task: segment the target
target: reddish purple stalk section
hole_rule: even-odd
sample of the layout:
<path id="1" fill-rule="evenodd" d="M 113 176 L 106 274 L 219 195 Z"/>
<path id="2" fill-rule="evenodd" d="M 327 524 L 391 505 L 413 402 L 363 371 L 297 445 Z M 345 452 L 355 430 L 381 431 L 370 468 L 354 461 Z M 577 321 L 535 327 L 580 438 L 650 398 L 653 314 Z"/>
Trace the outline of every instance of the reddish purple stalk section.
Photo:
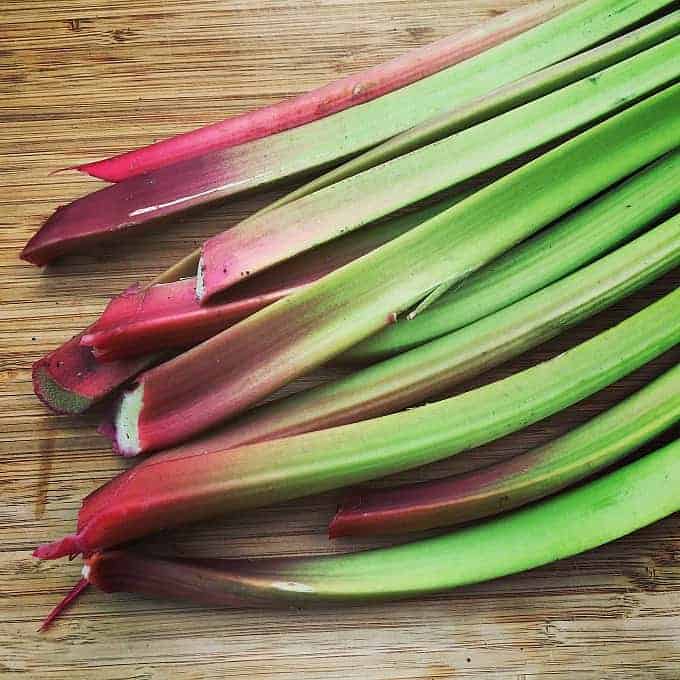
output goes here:
<path id="1" fill-rule="evenodd" d="M 215 150 L 228 148 L 293 128 L 368 101 L 405 86 L 475 55 L 536 25 L 559 12 L 555 7 L 552 11 L 532 6 L 513 11 L 430 44 L 412 50 L 389 61 L 356 74 L 343 78 L 311 91 L 257 110 L 235 116 L 108 159 L 80 165 L 74 168 L 107 181 L 116 182 Z"/>
<path id="2" fill-rule="evenodd" d="M 82 336 L 93 327 L 74 337 L 52 352 L 33 364 L 32 375 L 35 394 L 47 407 L 58 413 L 81 413 L 95 403 L 108 396 L 145 368 L 149 367 L 153 362 L 153 357 L 141 357 L 137 359 L 103 364 L 96 361 L 90 349 L 80 344 Z"/>
<path id="3" fill-rule="evenodd" d="M 155 171 L 149 174 L 136 176 L 118 184 L 106 187 L 58 208 L 29 241 L 21 253 L 21 258 L 38 266 L 47 264 L 58 257 L 75 252 L 80 252 L 93 245 L 145 223 L 227 196 L 243 189 L 240 182 L 230 184 L 229 180 L 240 176 L 238 169 L 228 166 L 219 151 L 187 160 Z"/>
<path id="4" fill-rule="evenodd" d="M 154 285 L 148 288 L 137 287 L 126 291 L 112 300 L 98 321 L 81 339 L 81 345 L 90 347 L 97 360 L 107 362 L 139 356 L 168 348 L 183 348 L 192 346 L 214 335 L 239 320 L 290 293 L 289 289 L 280 289 L 208 306 L 200 306 L 195 295 L 195 277 L 171 283 Z"/>
<path id="5" fill-rule="evenodd" d="M 82 337 L 80 344 L 91 347 L 98 361 L 109 361 L 138 356 L 166 349 L 191 347 L 215 335 L 239 320 L 286 296 L 304 288 L 328 273 L 366 254 L 405 232 L 449 203 L 445 201 L 430 208 L 352 233 L 333 242 L 302 254 L 295 258 L 261 273 L 230 289 L 213 304 L 200 305 L 195 294 L 195 277 L 164 284 L 158 284 L 145 288 L 136 285 L 113 299 L 99 320 Z"/>

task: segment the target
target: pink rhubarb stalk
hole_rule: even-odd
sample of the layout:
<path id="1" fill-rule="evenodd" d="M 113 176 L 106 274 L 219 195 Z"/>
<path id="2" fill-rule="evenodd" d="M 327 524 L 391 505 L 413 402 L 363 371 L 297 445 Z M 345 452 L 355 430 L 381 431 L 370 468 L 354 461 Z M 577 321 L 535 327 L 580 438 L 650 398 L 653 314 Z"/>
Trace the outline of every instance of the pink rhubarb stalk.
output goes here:
<path id="1" fill-rule="evenodd" d="M 104 364 L 97 362 L 90 349 L 81 345 L 82 337 L 91 327 L 33 364 L 32 377 L 35 394 L 47 407 L 58 413 L 72 414 L 81 413 L 108 396 L 143 370 L 159 360 L 159 356 L 146 356 L 131 360 L 118 361 Z"/>
<path id="2" fill-rule="evenodd" d="M 568 11 L 480 54 L 376 99 L 297 128 L 231 148 L 215 150 L 135 176 L 91 194 L 57 210 L 27 244 L 21 255 L 28 261 L 41 266 L 66 253 L 81 251 L 102 240 L 197 206 L 319 169 L 350 157 L 453 107 L 465 104 L 494 89 L 579 52 L 638 22 L 668 4 L 670 0 L 652 0 L 648 3 L 631 3 L 627 0 L 585 0 L 572 7 L 566 3 Z"/>
<path id="3" fill-rule="evenodd" d="M 347 235 L 327 245 L 307 252 L 282 265 L 269 269 L 233 288 L 212 305 L 200 305 L 195 294 L 196 277 L 144 288 L 136 286 L 113 299 L 100 318 L 81 339 L 80 344 L 91 347 L 96 358 L 103 362 L 136 356 L 167 349 L 191 347 L 209 338 L 256 311 L 290 294 L 303 289 L 326 274 L 356 259 L 395 238 L 454 204 L 456 199 L 447 199 L 432 206 Z"/>
<path id="4" fill-rule="evenodd" d="M 513 37 L 562 12 L 575 1 L 563 3 L 550 0 L 519 8 L 424 46 L 416 48 L 387 62 L 287 100 L 236 116 L 106 159 L 76 166 L 77 170 L 108 181 L 116 182 L 215 150 L 228 148 L 290 129 L 371 100 L 398 89 L 475 55 Z"/>

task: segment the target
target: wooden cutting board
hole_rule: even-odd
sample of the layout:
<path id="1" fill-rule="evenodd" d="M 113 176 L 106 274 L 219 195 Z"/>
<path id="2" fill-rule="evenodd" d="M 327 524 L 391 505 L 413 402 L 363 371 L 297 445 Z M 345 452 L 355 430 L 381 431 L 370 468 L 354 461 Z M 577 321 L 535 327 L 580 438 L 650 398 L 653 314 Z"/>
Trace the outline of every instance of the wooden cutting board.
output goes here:
<path id="1" fill-rule="evenodd" d="M 0 224 L 2 228 L 0 334 L 0 676 L 57 679 L 265 678 L 298 679 L 570 678 L 637 678 L 680 679 L 680 517 L 673 517 L 599 550 L 528 573 L 418 601 L 315 611 L 206 610 L 182 604 L 91 592 L 48 634 L 37 634 L 38 622 L 78 576 L 79 562 L 38 563 L 29 556 L 33 546 L 72 529 L 81 497 L 125 466 L 95 432 L 96 416 L 76 418 L 52 416 L 32 396 L 30 363 L 92 321 L 112 294 L 159 271 L 205 238 L 253 211 L 274 194 L 239 199 L 127 240 L 123 245 L 72 258 L 42 272 L 17 260 L 21 246 L 55 207 L 99 186 L 95 180 L 72 173 L 49 175 L 52 170 L 120 151 L 291 95 L 378 62 L 520 4 L 519 0 L 378 1 L 338 0 L 3 0 L 0 11 Z M 339 494 L 329 494 L 175 532 L 156 544 L 158 549 L 190 555 L 241 556 L 328 553 L 355 548 L 350 542 L 328 543 L 324 531 Z M 638 388 L 678 359 L 668 355 L 577 407 L 478 451 L 397 479 L 419 479 L 469 469 L 551 439 Z M 667 278 L 577 329 L 482 379 L 487 381 L 562 351 L 622 318 L 678 284 L 677 276 Z"/>

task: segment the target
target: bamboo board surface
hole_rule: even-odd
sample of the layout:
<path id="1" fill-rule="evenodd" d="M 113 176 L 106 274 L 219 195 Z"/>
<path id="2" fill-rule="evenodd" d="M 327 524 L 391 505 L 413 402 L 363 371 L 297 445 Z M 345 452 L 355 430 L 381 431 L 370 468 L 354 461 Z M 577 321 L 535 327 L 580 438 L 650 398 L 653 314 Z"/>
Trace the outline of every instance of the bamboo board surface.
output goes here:
<path id="1" fill-rule="evenodd" d="M 0 320 L 0 676 L 56 679 L 266 678 L 323 679 L 548 678 L 639 678 L 679 680 L 680 670 L 680 519 L 677 515 L 601 549 L 532 572 L 418 601 L 307 611 L 207 610 L 182 604 L 91 592 L 48 634 L 36 633 L 40 619 L 77 578 L 78 562 L 38 563 L 29 556 L 33 546 L 72 529 L 81 497 L 124 466 L 95 432 L 96 416 L 73 418 L 51 415 L 32 396 L 30 363 L 92 321 L 110 296 L 138 280 L 146 280 L 205 238 L 253 211 L 273 194 L 234 200 L 108 249 L 69 259 L 42 272 L 18 260 L 19 249 L 53 208 L 96 187 L 98 181 L 72 173 L 49 175 L 52 170 L 104 156 L 297 93 L 378 62 L 521 3 L 517 0 L 295 0 L 3 0 L 0 9 L 0 264 L 2 280 Z M 340 494 L 328 494 L 178 531 L 154 542 L 159 551 L 218 556 L 286 555 L 349 550 L 351 542 L 328 543 L 324 529 Z M 469 469 L 551 439 L 622 398 L 678 360 L 678 355 L 668 354 L 618 384 L 558 416 L 474 452 L 398 479 L 416 479 Z M 615 308 L 478 381 L 487 381 L 555 354 L 621 319 L 679 283 L 671 274 Z"/>

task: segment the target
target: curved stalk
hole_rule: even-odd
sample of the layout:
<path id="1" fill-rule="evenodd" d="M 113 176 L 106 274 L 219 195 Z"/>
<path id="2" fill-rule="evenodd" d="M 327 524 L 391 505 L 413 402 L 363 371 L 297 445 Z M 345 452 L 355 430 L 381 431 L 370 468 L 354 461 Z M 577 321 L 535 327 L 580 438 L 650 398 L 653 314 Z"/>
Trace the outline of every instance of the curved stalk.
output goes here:
<path id="1" fill-rule="evenodd" d="M 508 511 L 557 492 L 611 465 L 652 439 L 680 420 L 680 365 L 673 368 L 632 396 L 578 428 L 543 446 L 484 468 L 442 479 L 384 489 L 359 491 L 342 502 L 329 527 L 330 537 L 403 533 L 453 525 Z"/>
<path id="2" fill-rule="evenodd" d="M 371 100 L 407 85 L 478 54 L 567 10 L 580 0 L 555 1 L 551 0 L 531 4 L 503 14 L 430 44 L 413 49 L 387 62 L 284 101 L 242 114 L 106 159 L 76 166 L 78 170 L 108 181 L 116 182 L 218 149 L 224 149 L 265 137 L 290 129 Z"/>

